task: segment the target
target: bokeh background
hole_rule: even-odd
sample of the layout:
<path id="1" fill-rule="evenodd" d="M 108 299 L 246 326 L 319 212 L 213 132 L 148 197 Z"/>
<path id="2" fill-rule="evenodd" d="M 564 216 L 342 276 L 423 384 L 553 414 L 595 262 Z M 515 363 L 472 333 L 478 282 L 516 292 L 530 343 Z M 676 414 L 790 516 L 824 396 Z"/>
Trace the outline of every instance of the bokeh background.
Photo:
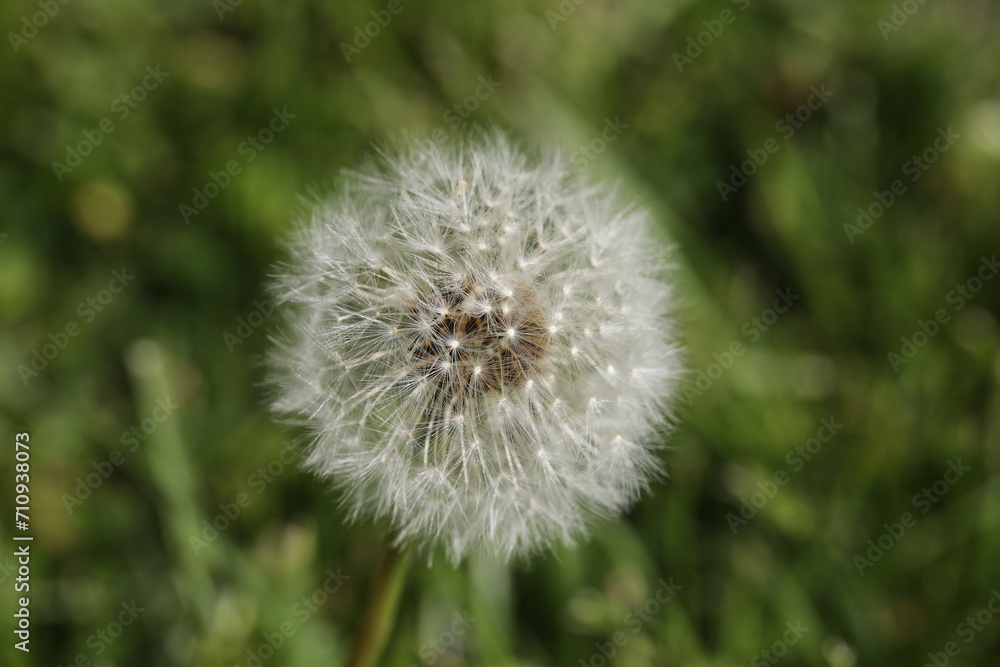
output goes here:
<path id="1" fill-rule="evenodd" d="M 473 123 L 497 123 L 528 144 L 556 143 L 596 178 L 612 178 L 656 214 L 675 243 L 682 324 L 692 372 L 667 460 L 670 479 L 655 486 L 622 523 L 597 527 L 590 542 L 539 557 L 529 565 L 415 563 L 384 665 L 730 666 L 991 665 L 999 655 L 1000 565 L 1000 358 L 994 254 L 1000 244 L 1000 6 L 992 2 L 578 0 L 194 2 L 17 0 L 0 4 L 0 202 L 0 463 L 4 665 L 322 666 L 342 665 L 359 621 L 382 541 L 371 525 L 345 526 L 335 493 L 297 469 L 289 438 L 266 414 L 259 363 L 273 325 L 263 285 L 305 194 L 332 188 L 340 170 L 357 164 L 402 133 L 453 141 Z M 14 434 L 31 435 L 31 654 L 14 650 Z"/>

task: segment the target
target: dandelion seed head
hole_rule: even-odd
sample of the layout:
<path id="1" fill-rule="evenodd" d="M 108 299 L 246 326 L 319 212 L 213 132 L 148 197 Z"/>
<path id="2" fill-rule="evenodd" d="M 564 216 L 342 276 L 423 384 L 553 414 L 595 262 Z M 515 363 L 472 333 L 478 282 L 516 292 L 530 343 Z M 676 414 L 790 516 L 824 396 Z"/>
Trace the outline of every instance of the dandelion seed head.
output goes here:
<path id="1" fill-rule="evenodd" d="M 442 548 L 455 563 L 473 552 L 507 560 L 584 537 L 592 522 L 617 518 L 660 471 L 656 451 L 669 424 L 669 407 L 682 367 L 671 316 L 672 289 L 657 258 L 648 213 L 624 202 L 613 189 L 588 183 L 557 154 L 530 156 L 499 133 L 479 133 L 460 146 L 416 145 L 348 177 L 339 195 L 314 203 L 289 245 L 289 261 L 281 266 L 273 290 L 287 318 L 287 328 L 271 355 L 275 412 L 305 429 L 309 442 L 306 466 L 336 484 L 352 518 L 387 519 L 398 543 L 428 550 Z"/>

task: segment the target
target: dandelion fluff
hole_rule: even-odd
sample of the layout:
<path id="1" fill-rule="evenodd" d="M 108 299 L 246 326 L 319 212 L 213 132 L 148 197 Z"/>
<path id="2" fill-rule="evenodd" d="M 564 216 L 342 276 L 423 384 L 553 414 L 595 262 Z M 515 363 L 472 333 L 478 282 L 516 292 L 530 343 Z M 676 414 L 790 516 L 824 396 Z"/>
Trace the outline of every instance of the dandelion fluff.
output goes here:
<path id="1" fill-rule="evenodd" d="M 647 212 L 627 204 L 612 189 L 587 183 L 557 154 L 530 156 L 497 132 L 476 134 L 461 146 L 418 144 L 346 178 L 339 196 L 314 204 L 290 244 L 290 259 L 281 269 L 274 290 L 290 324 L 272 355 L 276 413 L 306 428 L 309 440 L 307 467 L 336 483 L 352 518 L 386 519 L 398 544 L 429 550 L 441 547 L 455 563 L 472 552 L 508 560 L 581 537 L 593 521 L 617 518 L 636 499 L 660 469 L 655 451 L 667 424 L 667 409 L 682 368 L 669 313 L 672 299 Z"/>

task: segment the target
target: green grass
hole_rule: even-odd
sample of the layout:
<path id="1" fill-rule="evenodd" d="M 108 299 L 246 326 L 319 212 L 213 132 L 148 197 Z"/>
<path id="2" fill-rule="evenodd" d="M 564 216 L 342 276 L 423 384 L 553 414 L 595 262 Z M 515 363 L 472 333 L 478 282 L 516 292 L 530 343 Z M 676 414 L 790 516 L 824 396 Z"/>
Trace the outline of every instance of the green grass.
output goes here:
<path id="1" fill-rule="evenodd" d="M 211 3 L 68 2 L 29 40 L 0 47 L 0 202 L 0 414 L 4 609 L 14 609 L 13 435 L 31 433 L 32 653 L 16 651 L 8 613 L 0 662 L 15 665 L 125 665 L 244 666 L 267 638 L 284 637 L 265 664 L 301 667 L 341 665 L 356 631 L 381 546 L 376 526 L 346 526 L 335 495 L 281 454 L 290 434 L 267 417 L 259 363 L 273 321 L 245 329 L 301 201 L 401 134 L 456 137 L 468 123 L 497 123 L 529 143 L 558 142 L 598 177 L 615 179 L 663 220 L 663 236 L 676 242 L 682 326 L 692 370 L 681 422 L 666 458 L 671 479 L 654 487 L 622 523 L 598 527 L 589 542 L 535 559 L 529 566 L 413 564 L 385 665 L 598 665 L 614 647 L 613 665 L 770 665 L 760 653 L 801 622 L 779 665 L 922 665 L 955 641 L 955 665 L 991 665 L 1000 653 L 1000 617 L 983 609 L 1000 587 L 999 280 L 966 297 L 958 292 L 1000 248 L 1000 106 L 996 7 L 981 2 L 928 2 L 884 38 L 893 3 L 750 2 L 409 2 L 347 63 L 343 49 L 387 2 L 240 2 L 220 19 Z M 72 171 L 52 167 L 106 118 L 114 127 Z M 182 209 L 232 160 L 240 171 L 186 223 Z M 2 33 L 19 33 L 40 5 L 20 0 L 0 6 Z M 271 120 L 277 108 L 295 116 L 261 151 L 243 144 Z M 864 230 L 847 228 L 898 180 L 895 201 Z M 924 170 L 911 164 L 948 127 L 961 135 Z M 719 186 L 749 157 L 767 160 L 723 200 Z M 132 107 L 119 99 L 158 66 L 167 74 Z M 108 644 L 100 636 L 132 600 L 144 610 Z M 66 346 L 35 375 L 19 372 L 63 332 Z M 937 316 L 939 329 L 902 364 L 904 342 Z M 679 54 L 723 19 L 731 19 L 689 64 Z M 108 464 L 113 472 L 77 504 L 65 500 Z M 102 291 L 122 268 L 136 277 L 102 305 Z M 776 289 L 799 297 L 770 321 Z M 161 399 L 177 405 L 146 437 Z M 812 442 L 826 419 L 841 425 L 827 442 Z M 859 561 L 880 538 L 887 549 L 868 565 Z M 736 521 L 745 500 L 762 506 L 744 524 Z M 614 122 L 626 125 L 603 146 L 594 140 Z M 959 459 L 970 470 L 934 486 Z M 822 85 L 833 96 L 800 110 Z M 806 118 L 797 129 L 781 121 L 798 110 Z"/>

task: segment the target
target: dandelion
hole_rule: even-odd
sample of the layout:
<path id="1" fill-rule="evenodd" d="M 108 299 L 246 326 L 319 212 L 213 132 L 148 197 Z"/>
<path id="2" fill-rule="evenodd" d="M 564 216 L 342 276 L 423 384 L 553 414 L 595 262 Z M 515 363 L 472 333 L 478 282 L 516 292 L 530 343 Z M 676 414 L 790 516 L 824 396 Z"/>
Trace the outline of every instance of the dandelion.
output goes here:
<path id="1" fill-rule="evenodd" d="M 276 411 L 309 434 L 307 466 L 339 487 L 351 518 L 383 519 L 392 526 L 395 544 L 429 552 L 441 548 L 454 563 L 473 552 L 507 560 L 580 539 L 594 521 L 613 519 L 633 503 L 660 470 L 657 451 L 668 422 L 669 402 L 682 368 L 670 315 L 672 294 L 646 211 L 629 205 L 611 188 L 587 183 L 559 154 L 529 155 L 498 132 L 482 132 L 459 146 L 418 144 L 348 177 L 338 197 L 316 203 L 295 235 L 274 291 L 288 316 L 288 330 L 272 355 Z"/>

